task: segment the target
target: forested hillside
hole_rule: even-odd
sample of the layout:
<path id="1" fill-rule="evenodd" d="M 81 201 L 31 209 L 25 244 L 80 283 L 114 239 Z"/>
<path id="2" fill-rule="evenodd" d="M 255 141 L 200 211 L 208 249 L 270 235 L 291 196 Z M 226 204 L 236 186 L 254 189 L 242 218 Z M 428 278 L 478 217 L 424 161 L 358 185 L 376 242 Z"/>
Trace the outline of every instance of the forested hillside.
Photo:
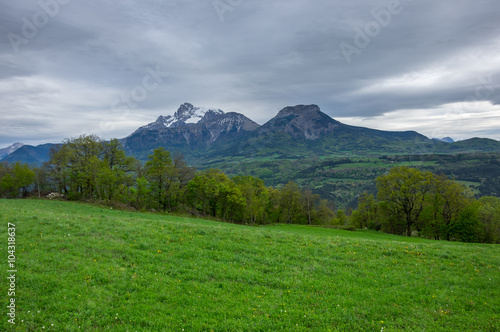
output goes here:
<path id="1" fill-rule="evenodd" d="M 146 211 L 187 214 L 213 218 L 224 221 L 250 225 L 278 223 L 316 225 L 350 229 L 369 228 L 395 234 L 469 242 L 500 242 L 500 199 L 493 197 L 476 198 L 481 192 L 495 186 L 495 182 L 487 182 L 479 176 L 486 174 L 496 177 L 498 155 L 472 155 L 473 159 L 458 156 L 436 156 L 443 159 L 436 161 L 430 156 L 420 156 L 419 161 L 411 161 L 412 156 L 392 156 L 359 159 L 349 158 L 306 161 L 261 161 L 252 169 L 242 169 L 229 175 L 217 168 L 208 168 L 198 171 L 187 164 L 182 155 L 174 154 L 162 148 L 155 149 L 143 163 L 127 155 L 118 140 L 104 141 L 94 135 L 65 140 L 62 145 L 50 151 L 50 160 L 41 167 L 32 167 L 26 164 L 0 164 L 0 196 L 8 198 L 25 198 L 31 196 L 102 202 L 111 206 Z M 346 209 L 340 197 L 346 197 L 357 205 L 359 210 Z M 469 188 L 462 183 L 452 180 L 456 173 L 467 177 Z M 450 176 L 430 172 L 435 167 L 442 167 Z M 457 160 L 464 160 L 458 168 L 449 167 L 448 160 L 457 166 Z M 277 185 L 269 186 L 266 182 L 273 178 Z M 294 183 L 290 178 L 300 180 Z M 325 194 L 325 190 L 334 190 Z"/>

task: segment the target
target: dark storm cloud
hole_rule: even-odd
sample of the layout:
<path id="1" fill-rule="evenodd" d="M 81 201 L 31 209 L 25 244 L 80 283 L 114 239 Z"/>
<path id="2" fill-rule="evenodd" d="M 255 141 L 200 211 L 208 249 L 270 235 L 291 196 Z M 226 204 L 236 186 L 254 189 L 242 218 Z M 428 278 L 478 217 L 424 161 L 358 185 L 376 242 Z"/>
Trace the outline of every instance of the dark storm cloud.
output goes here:
<path id="1" fill-rule="evenodd" d="M 500 5 L 499 1 L 477 0 L 412 1 L 408 0 L 366 1 L 230 1 L 87 1 L 75 0 L 11 1 L 1 0 L 0 25 L 0 147 L 19 140 L 43 142 L 93 132 L 106 137 L 125 137 L 137 127 L 153 120 L 159 115 L 172 114 L 182 102 L 240 112 L 262 124 L 286 105 L 317 103 L 326 113 L 345 122 L 360 125 L 367 124 L 382 129 L 415 129 L 427 135 L 445 133 L 466 138 L 479 134 L 498 139 L 500 90 Z M 408 119 L 407 112 L 425 117 L 429 115 L 460 119 L 462 126 L 457 129 L 456 120 L 428 123 Z M 151 69 L 161 72 L 161 79 L 150 81 Z M 135 96 L 133 103 L 117 105 L 117 101 Z"/>

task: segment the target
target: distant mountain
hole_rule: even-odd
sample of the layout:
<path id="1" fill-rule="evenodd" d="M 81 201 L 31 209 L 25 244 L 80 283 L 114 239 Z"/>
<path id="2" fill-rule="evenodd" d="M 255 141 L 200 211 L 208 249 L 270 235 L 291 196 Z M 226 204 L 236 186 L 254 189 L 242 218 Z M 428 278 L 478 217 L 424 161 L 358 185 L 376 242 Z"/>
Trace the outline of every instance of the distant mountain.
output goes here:
<path id="1" fill-rule="evenodd" d="M 52 147 L 57 147 L 59 144 L 52 144 L 48 144 L 38 145 L 39 146 L 24 145 L 6 157 L 0 160 L 2 162 L 7 162 L 12 163 L 17 161 L 30 164 L 35 164 L 40 165 L 44 162 L 49 160 L 49 152 Z"/>
<path id="2" fill-rule="evenodd" d="M 299 105 L 294 107 L 287 107 L 283 109 L 273 118 L 258 129 L 258 135 L 262 135 L 274 133 L 279 133 L 283 132 L 288 134 L 295 139 L 315 140 L 327 136 L 345 125 L 333 119 L 321 111 L 317 105 L 311 105 L 307 106 L 303 105 Z"/>
<path id="3" fill-rule="evenodd" d="M 180 127 L 184 126 L 188 124 L 196 124 L 205 118 L 206 119 L 214 118 L 225 113 L 219 109 L 209 109 L 201 107 L 195 107 L 189 103 L 183 103 L 179 108 L 172 117 L 171 115 L 165 116 L 159 116 L 155 122 L 149 124 L 139 128 L 138 131 L 149 130 L 159 130 L 167 128 L 171 128 Z"/>
<path id="4" fill-rule="evenodd" d="M 173 116 L 161 116 L 154 122 L 144 126 L 135 131 L 134 133 L 122 140 L 122 144 L 127 152 L 141 159 L 145 159 L 152 151 L 158 147 L 163 147 L 169 150 L 179 151 L 187 155 L 195 154 L 209 150 L 215 142 L 229 142 L 244 136 L 245 134 L 258 128 L 259 125 L 245 116 L 236 112 L 225 113 L 220 110 L 207 109 L 193 106 L 187 102 L 179 107 Z"/>
<path id="5" fill-rule="evenodd" d="M 369 153 L 405 153 L 409 151 L 415 152 L 425 149 L 432 149 L 434 142 L 414 131 L 400 132 L 391 132 L 351 126 L 342 123 L 323 113 L 317 105 L 298 105 L 293 107 L 285 107 L 273 118 L 249 135 L 246 141 L 234 142 L 235 146 L 225 148 L 225 154 L 234 154 L 247 157 L 254 156 L 279 155 L 285 158 L 289 157 L 310 156 L 314 155 L 321 156 L 335 154 L 356 153 L 360 152 Z"/>
<path id="6" fill-rule="evenodd" d="M 455 142 L 452 144 L 446 144 L 448 152 L 474 152 L 478 151 L 485 152 L 496 152 L 500 151 L 500 141 L 484 138 L 476 138 L 478 137 L 469 139 Z"/>
<path id="7" fill-rule="evenodd" d="M 447 143 L 453 143 L 455 142 L 452 138 L 448 137 L 443 137 L 445 138 L 433 138 L 433 140 L 439 141 Z"/>
<path id="8" fill-rule="evenodd" d="M 0 161 L 3 157 L 4 158 L 14 152 L 18 149 L 22 147 L 25 144 L 21 143 L 15 143 L 6 148 L 0 149 Z"/>

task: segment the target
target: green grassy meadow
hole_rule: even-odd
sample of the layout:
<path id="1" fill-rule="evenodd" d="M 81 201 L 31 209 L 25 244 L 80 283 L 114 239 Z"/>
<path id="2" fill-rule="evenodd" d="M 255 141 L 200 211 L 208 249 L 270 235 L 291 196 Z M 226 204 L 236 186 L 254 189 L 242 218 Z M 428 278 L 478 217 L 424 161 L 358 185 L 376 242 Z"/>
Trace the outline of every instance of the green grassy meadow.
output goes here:
<path id="1" fill-rule="evenodd" d="M 3 308 L 0 331 L 344 331 L 500 331 L 500 246 L 432 241 L 364 231 L 352 232 L 314 227 L 284 225 L 260 227 L 249 227 L 191 218 L 122 211 L 88 204 L 42 200 L 0 200 L 0 246 L 3 259 L 0 285 Z M 8 222 L 16 225 L 16 325 L 8 324 L 7 309 L 9 302 L 7 272 Z"/>

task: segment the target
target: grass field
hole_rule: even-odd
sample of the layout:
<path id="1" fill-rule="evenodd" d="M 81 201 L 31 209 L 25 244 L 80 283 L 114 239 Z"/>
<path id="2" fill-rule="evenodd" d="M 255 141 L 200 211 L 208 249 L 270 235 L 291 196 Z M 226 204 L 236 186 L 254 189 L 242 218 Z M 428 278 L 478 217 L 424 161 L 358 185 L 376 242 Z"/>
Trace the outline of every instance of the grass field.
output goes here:
<path id="1" fill-rule="evenodd" d="M 0 246 L 3 259 L 0 286 L 3 311 L 0 331 L 336 331 L 500 331 L 500 246 L 429 241 L 364 231 L 355 232 L 299 226 L 248 227 L 189 218 L 120 211 L 77 203 L 36 200 L 0 200 Z M 8 223 L 14 224 L 16 231 L 16 325 L 8 324 L 7 309 L 9 302 L 7 235 Z"/>

